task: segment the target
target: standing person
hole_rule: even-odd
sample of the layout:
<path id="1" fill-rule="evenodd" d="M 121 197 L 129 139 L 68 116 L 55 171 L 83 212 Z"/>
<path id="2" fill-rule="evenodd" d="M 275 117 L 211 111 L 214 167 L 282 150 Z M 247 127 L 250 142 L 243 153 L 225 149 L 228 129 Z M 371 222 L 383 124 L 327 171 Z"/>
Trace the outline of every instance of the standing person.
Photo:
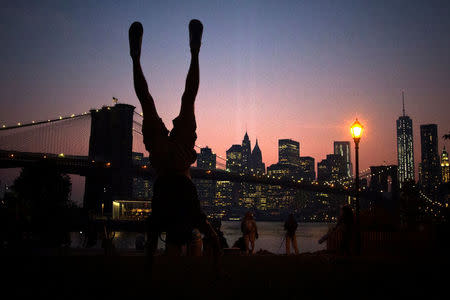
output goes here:
<path id="1" fill-rule="evenodd" d="M 299 254 L 296 237 L 296 232 L 298 225 L 298 224 L 293 214 L 289 214 L 288 218 L 285 222 L 284 224 L 284 228 L 286 232 L 285 238 L 286 240 L 286 254 L 289 255 L 290 253 L 290 244 L 292 243 L 294 250 L 295 254 Z"/>
<path id="2" fill-rule="evenodd" d="M 191 238 L 193 229 L 197 228 L 204 234 L 214 240 L 214 268 L 219 272 L 219 256 L 220 252 L 218 238 L 201 209 L 196 188 L 191 179 L 189 169 L 196 159 L 196 153 L 194 149 L 196 137 L 196 124 L 194 110 L 194 104 L 199 86 L 199 57 L 203 28 L 202 23 L 198 20 L 191 20 L 189 24 L 189 30 L 191 61 L 186 80 L 185 89 L 181 99 L 181 109 L 179 114 L 173 121 L 173 129 L 169 132 L 162 121 L 158 114 L 141 67 L 140 60 L 143 28 L 141 23 L 135 22 L 130 26 L 129 33 L 130 54 L 133 64 L 133 74 L 135 91 L 143 110 L 143 136 L 145 147 L 149 151 L 151 164 L 156 169 L 157 177 L 154 183 L 154 195 L 152 201 L 152 214 L 147 221 L 149 245 L 148 249 L 149 267 L 151 268 L 153 261 L 153 256 L 156 250 L 158 237 L 164 230 L 167 234 L 166 241 L 171 253 L 177 253 L 181 255 L 182 248 L 188 244 Z"/>
<path id="3" fill-rule="evenodd" d="M 115 232 L 112 231 L 112 229 L 110 217 L 108 217 L 106 221 L 107 222 L 103 224 L 103 231 L 102 246 L 104 249 L 105 256 L 112 256 L 114 253 L 114 245 L 113 241 L 115 236 Z"/>
<path id="4" fill-rule="evenodd" d="M 337 250 L 340 254 L 347 255 L 352 255 L 352 248 L 355 232 L 355 223 L 354 216 L 352 208 L 348 204 L 341 207 L 340 215 L 336 224 L 330 231 L 319 240 L 319 244 L 320 244 L 327 240 L 331 234 L 337 232 L 341 234 L 341 238 L 340 243 Z"/>
<path id="5" fill-rule="evenodd" d="M 229 247 L 228 243 L 221 229 L 221 225 L 222 225 L 221 219 L 211 219 L 211 224 L 214 230 L 217 234 L 219 239 L 220 247 L 221 251 L 222 250 Z M 211 246 L 211 242 L 207 237 L 203 237 L 203 252 L 205 256 L 210 256 L 212 253 L 213 247 Z"/>
<path id="6" fill-rule="evenodd" d="M 254 254 L 255 246 L 255 241 L 258 237 L 257 225 L 253 217 L 253 215 L 250 211 L 245 214 L 245 215 L 243 220 L 241 224 L 241 229 L 245 243 L 245 251 L 248 256 L 249 252 L 250 254 Z M 251 249 L 249 248 L 249 244 L 251 245 Z"/>

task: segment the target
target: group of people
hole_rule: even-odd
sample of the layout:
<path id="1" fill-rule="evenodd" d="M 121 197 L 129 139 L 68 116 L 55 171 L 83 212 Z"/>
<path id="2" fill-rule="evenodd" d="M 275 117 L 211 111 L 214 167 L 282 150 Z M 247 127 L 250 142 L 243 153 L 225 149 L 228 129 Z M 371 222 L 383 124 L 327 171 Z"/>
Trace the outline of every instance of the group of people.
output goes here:
<path id="1" fill-rule="evenodd" d="M 259 237 L 257 225 L 252 212 L 248 211 L 241 221 L 240 228 L 242 235 L 232 245 L 231 249 L 239 249 L 242 254 L 251 255 L 255 254 L 255 242 Z M 201 232 L 195 228 L 192 231 L 191 236 L 182 247 L 180 254 L 183 254 L 193 256 L 208 256 L 212 255 L 214 250 L 211 238 L 207 236 L 202 237 Z M 296 236 L 298 224 L 293 214 L 290 214 L 284 224 L 285 235 L 284 238 L 286 249 L 286 254 L 291 254 L 291 244 L 295 254 L 299 253 Z M 210 222 L 213 229 L 216 233 L 218 237 L 220 251 L 230 247 L 221 229 L 222 224 L 220 219 L 212 219 Z M 170 252 L 169 246 L 167 249 L 168 254 L 177 254 Z"/>
<path id="2" fill-rule="evenodd" d="M 234 243 L 233 247 L 238 248 L 242 251 L 247 255 L 255 253 L 255 242 L 259 236 L 257 226 L 252 213 L 248 211 L 241 222 L 241 231 L 243 235 Z M 296 235 L 298 224 L 293 214 L 290 214 L 284 224 L 285 236 L 284 238 L 286 250 L 287 255 L 291 254 L 291 245 L 293 246 L 295 254 L 299 254 L 297 242 Z"/>

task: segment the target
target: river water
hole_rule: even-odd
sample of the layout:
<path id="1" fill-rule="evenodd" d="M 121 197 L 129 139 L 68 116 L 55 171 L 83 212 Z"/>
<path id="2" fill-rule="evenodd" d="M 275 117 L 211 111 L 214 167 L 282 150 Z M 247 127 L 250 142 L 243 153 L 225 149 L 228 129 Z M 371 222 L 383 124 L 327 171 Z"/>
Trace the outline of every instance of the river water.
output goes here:
<path id="1" fill-rule="evenodd" d="M 257 222 L 259 238 L 256 240 L 255 251 L 262 249 L 273 253 L 280 254 L 285 253 L 284 237 L 285 233 L 283 226 L 284 222 Z M 327 243 L 318 244 L 318 240 L 326 233 L 331 225 L 326 223 L 299 223 L 296 235 L 300 253 L 319 251 L 325 249 Z M 221 228 L 230 247 L 242 234 L 240 228 L 240 222 L 232 221 L 223 221 Z M 134 249 L 136 237 L 140 234 L 133 232 L 116 232 L 114 240 L 115 247 L 119 249 Z M 72 247 L 77 248 L 81 247 L 82 234 L 76 233 L 72 233 Z M 94 248 L 100 248 L 101 242 L 100 240 Z M 165 244 L 160 241 L 159 248 L 163 248 Z"/>

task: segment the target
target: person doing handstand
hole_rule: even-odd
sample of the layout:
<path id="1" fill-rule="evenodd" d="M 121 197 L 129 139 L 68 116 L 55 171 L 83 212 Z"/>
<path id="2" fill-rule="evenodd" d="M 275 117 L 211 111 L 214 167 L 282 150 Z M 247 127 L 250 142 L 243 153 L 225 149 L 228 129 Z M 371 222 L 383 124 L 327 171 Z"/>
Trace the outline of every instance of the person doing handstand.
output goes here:
<path id="1" fill-rule="evenodd" d="M 154 193 L 152 201 L 152 212 L 147 221 L 148 247 L 147 246 L 150 267 L 152 266 L 153 256 L 156 250 L 158 238 L 161 232 L 166 232 L 166 241 L 171 253 L 181 254 L 181 250 L 184 245 L 188 244 L 192 236 L 192 232 L 195 228 L 214 241 L 214 267 L 219 271 L 219 261 L 220 253 L 217 235 L 209 223 L 200 206 L 196 188 L 191 179 L 189 170 L 191 165 L 196 159 L 196 153 L 194 149 L 196 137 L 196 124 L 194 110 L 194 104 L 199 86 L 199 54 L 203 29 L 202 22 L 194 19 L 189 22 L 189 31 L 191 60 L 184 91 L 181 100 L 181 109 L 179 114 L 173 121 L 173 129 L 169 132 L 156 111 L 154 100 L 149 92 L 147 83 L 141 68 L 140 59 L 143 30 L 141 23 L 135 21 L 130 27 L 129 32 L 130 54 L 133 64 L 134 88 L 143 110 L 143 138 L 145 146 L 150 154 L 150 161 L 157 174 L 154 184 Z"/>

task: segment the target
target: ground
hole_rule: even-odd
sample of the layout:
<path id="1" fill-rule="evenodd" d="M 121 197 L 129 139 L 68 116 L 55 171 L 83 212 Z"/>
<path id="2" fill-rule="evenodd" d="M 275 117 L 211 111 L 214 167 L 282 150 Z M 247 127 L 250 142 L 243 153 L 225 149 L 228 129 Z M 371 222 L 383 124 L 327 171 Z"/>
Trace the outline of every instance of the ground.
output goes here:
<path id="1" fill-rule="evenodd" d="M 65 299 L 111 298 L 132 299 L 138 298 L 153 299 L 182 298 L 209 299 L 277 299 L 334 298 L 339 297 L 365 299 L 405 298 L 409 296 L 420 297 L 427 299 L 448 299 L 448 270 L 450 259 L 441 255 L 421 257 L 361 257 L 345 258 L 322 254 L 304 254 L 296 256 L 223 256 L 223 264 L 226 275 L 223 279 L 216 279 L 212 272 L 211 261 L 206 257 L 157 257 L 153 274 L 148 274 L 144 266 L 145 259 L 142 255 L 130 254 L 108 257 L 102 255 L 38 256 L 1 256 L 2 273 L 8 278 L 2 281 L 2 294 L 11 291 L 16 298 L 24 296 Z"/>

